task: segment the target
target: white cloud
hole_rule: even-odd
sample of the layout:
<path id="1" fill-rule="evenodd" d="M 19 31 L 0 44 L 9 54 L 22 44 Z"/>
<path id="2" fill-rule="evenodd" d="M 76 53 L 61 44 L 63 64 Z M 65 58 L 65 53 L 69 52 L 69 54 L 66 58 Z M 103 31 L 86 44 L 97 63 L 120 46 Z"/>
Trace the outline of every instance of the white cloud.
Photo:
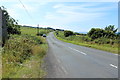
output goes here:
<path id="1" fill-rule="evenodd" d="M 90 0 L 86 0 L 83 1 L 86 2 L 87 2 L 87 3 L 84 3 L 83 3 L 79 5 L 74 5 L 74 3 L 72 5 L 68 5 L 65 3 L 61 4 L 57 4 L 52 7 L 54 9 L 51 9 L 51 5 L 51 3 L 49 3 L 50 5 L 46 5 L 47 3 L 51 1 L 45 0 L 21 0 L 24 5 L 32 17 L 33 17 L 33 15 L 36 20 L 36 22 L 29 21 L 29 19 L 30 19 L 28 15 L 27 16 L 24 8 L 20 3 L 19 0 L 2 0 L 2 2 L 0 2 L 0 3 L 4 3 L 4 5 L 8 6 L 6 7 L 11 16 L 13 16 L 13 18 L 18 19 L 18 17 L 21 21 L 21 23 L 29 24 L 33 25 L 40 22 L 41 25 L 39 25 L 44 27 L 51 26 L 54 28 L 62 28 L 64 27 L 65 29 L 71 28 L 67 25 L 75 26 L 70 24 L 74 23 L 73 24 L 85 22 L 94 21 L 98 20 L 102 17 L 106 15 L 105 11 L 110 10 L 114 8 L 114 6 L 110 6 L 106 5 L 106 7 L 101 6 L 99 7 L 98 7 L 100 3 L 93 3 L 88 3 L 89 2 Z M 68 2 L 73 2 L 72 1 L 76 2 L 81 2 L 78 0 L 79 1 L 73 0 L 69 0 Z M 40 13 L 35 16 L 32 14 L 35 13 L 40 12 L 41 9 L 41 13 Z M 106 1 L 113 1 L 111 0 L 99 0 L 103 2 Z M 57 1 L 59 2 L 67 2 L 67 1 L 65 0 L 66 1 L 61 0 L 61 1 L 59 0 Z M 47 12 L 46 6 L 50 6 Z M 91 0 L 93 2 L 95 1 L 96 2 L 98 1 L 98 0 L 96 1 L 95 0 Z M 53 2 L 55 3 L 52 3 L 52 5 L 55 4 L 56 1 Z M 80 1 L 83 2 L 82 0 Z M 43 23 L 42 21 L 43 18 Z M 43 14 L 42 12 L 43 10 Z M 43 17 L 44 15 L 44 19 Z M 62 27 L 60 26 L 64 26 Z M 39 17 L 36 17 L 37 16 Z M 21 18 L 22 17 L 24 18 Z"/>
<path id="2" fill-rule="evenodd" d="M 45 18 L 48 22 L 45 24 L 51 24 L 51 25 L 55 24 L 56 25 L 62 26 L 66 29 L 70 28 L 70 25 L 75 27 L 76 22 L 78 25 L 78 23 L 81 24 L 85 22 L 88 23 L 86 22 L 97 21 L 101 21 L 99 20 L 108 14 L 106 12 L 113 9 L 114 8 L 116 7 L 112 6 L 108 6 L 110 5 L 104 6 L 99 6 L 99 7 L 97 6 L 101 3 L 97 3 L 95 4 L 91 3 L 87 4 L 89 3 L 83 3 L 85 4 L 75 5 L 76 6 L 72 5 L 72 7 L 70 4 L 69 6 L 66 4 L 67 5 L 63 4 L 58 4 L 53 6 L 53 7 L 56 11 L 53 13 L 52 11 L 50 14 L 50 12 L 46 14 Z M 68 25 L 69 25 L 69 27 L 65 26 Z M 83 31 L 85 31 L 84 29 Z"/>
<path id="3" fill-rule="evenodd" d="M 111 9 L 111 7 L 107 7 L 93 8 L 86 8 L 89 6 L 96 6 L 94 5 L 89 5 L 91 4 L 87 5 L 85 3 L 84 7 L 83 5 L 79 6 L 66 6 L 62 4 L 58 4 L 52 7 L 56 9 L 56 12 L 54 13 L 46 13 L 48 14 L 44 17 L 48 20 L 55 21 L 55 23 L 59 23 L 66 24 L 73 22 L 81 22 L 85 21 L 94 20 L 98 18 L 103 17 L 105 14 L 103 11 L 110 9 Z"/>
<path id="4" fill-rule="evenodd" d="M 106 11 L 114 8 L 117 6 L 110 6 L 112 5 L 103 7 L 102 6 L 100 7 L 96 7 L 102 3 L 93 3 L 95 4 L 91 3 L 84 3 L 86 4 L 81 4 L 78 6 L 74 5 L 76 6 L 66 6 L 62 4 L 58 4 L 54 6 L 53 7 L 53 8 L 58 9 L 57 12 L 66 11 L 72 11 L 79 10 L 81 12 L 95 12 Z M 94 7 L 92 8 L 89 7 Z"/>

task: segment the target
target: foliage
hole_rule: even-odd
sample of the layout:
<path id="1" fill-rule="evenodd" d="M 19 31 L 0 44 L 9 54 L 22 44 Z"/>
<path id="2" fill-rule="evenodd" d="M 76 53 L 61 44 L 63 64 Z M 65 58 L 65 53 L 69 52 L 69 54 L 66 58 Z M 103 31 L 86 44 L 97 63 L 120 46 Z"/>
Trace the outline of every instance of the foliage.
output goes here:
<path id="1" fill-rule="evenodd" d="M 116 30 L 114 25 L 110 25 L 107 27 L 105 27 L 105 30 L 113 33 L 116 33 L 118 29 L 117 28 Z"/>
<path id="2" fill-rule="evenodd" d="M 71 31 L 64 31 L 64 36 L 67 37 L 73 35 L 73 32 Z"/>
<path id="3" fill-rule="evenodd" d="M 8 33 L 9 35 L 12 34 L 21 34 L 20 29 L 20 25 L 18 25 L 17 21 L 10 16 L 5 8 L 3 7 L 4 6 L 0 7 L 2 9 L 4 16 L 6 20 L 6 24 Z"/>
<path id="4" fill-rule="evenodd" d="M 28 61 L 31 57 L 32 56 L 36 55 L 40 58 L 39 59 L 43 57 L 44 56 L 46 52 L 46 48 L 40 47 L 42 46 L 39 46 L 44 44 L 40 38 L 41 37 L 37 37 L 28 35 L 20 35 L 22 36 L 14 35 L 15 36 L 12 35 L 6 44 L 5 43 L 4 49 L 2 53 L 2 60 L 4 64 L 2 65 L 3 67 L 3 77 L 6 78 L 10 77 L 14 77 L 14 75 L 18 74 L 18 71 L 21 70 L 22 66 L 27 59 Z M 40 69 L 40 66 L 39 67 Z"/>
<path id="5" fill-rule="evenodd" d="M 76 32 L 75 31 L 74 35 L 80 35 L 80 33 Z"/>
<path id="6" fill-rule="evenodd" d="M 102 29 L 99 29 L 96 30 L 96 28 L 92 28 L 94 29 L 91 29 L 91 33 L 89 33 L 90 34 L 94 37 L 93 34 L 95 30 L 96 32 L 95 33 L 94 35 L 97 34 L 97 30 L 99 30 L 98 31 L 101 36 L 100 38 L 99 35 L 98 36 L 98 38 L 92 39 L 92 37 L 88 36 L 88 34 L 87 35 L 74 35 L 66 37 L 64 36 L 64 32 L 59 31 L 58 34 L 59 35 L 56 35 L 57 38 L 66 42 L 72 43 L 75 44 L 84 46 L 89 47 L 96 48 L 102 50 L 108 51 L 109 52 L 118 53 L 118 41 L 120 44 L 120 40 L 118 36 L 117 38 L 116 35 L 114 33 L 106 31 Z M 103 33 L 101 33 L 105 36 L 102 36 L 100 32 L 102 32 L 103 30 Z"/>
<path id="7" fill-rule="evenodd" d="M 103 37 L 112 39 L 116 39 L 117 37 L 118 36 L 114 33 L 118 30 L 113 28 L 115 27 L 110 25 L 109 26 L 105 28 L 105 30 L 98 28 L 93 28 L 88 32 L 88 36 L 92 38 L 93 40 L 99 38 Z"/>
<path id="8" fill-rule="evenodd" d="M 92 38 L 92 39 L 96 39 L 104 36 L 105 34 L 104 35 L 104 30 L 102 29 L 97 28 L 93 28 L 88 32 L 88 36 Z"/>

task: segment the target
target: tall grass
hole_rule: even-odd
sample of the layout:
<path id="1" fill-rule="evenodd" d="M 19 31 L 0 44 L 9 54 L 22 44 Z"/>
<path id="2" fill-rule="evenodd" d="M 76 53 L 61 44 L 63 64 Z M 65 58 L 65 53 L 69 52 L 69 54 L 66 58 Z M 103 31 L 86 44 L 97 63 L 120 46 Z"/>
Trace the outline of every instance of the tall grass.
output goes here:
<path id="1" fill-rule="evenodd" d="M 5 78 L 41 78 L 45 76 L 46 74 L 46 73 L 42 67 L 43 60 L 45 53 L 46 55 L 47 48 L 47 44 L 45 38 L 44 38 L 40 36 L 36 36 L 36 30 L 33 28 L 26 28 L 26 27 L 21 29 L 22 33 L 22 35 L 11 35 L 10 39 L 7 41 L 3 49 L 2 54 L 2 77 Z"/>

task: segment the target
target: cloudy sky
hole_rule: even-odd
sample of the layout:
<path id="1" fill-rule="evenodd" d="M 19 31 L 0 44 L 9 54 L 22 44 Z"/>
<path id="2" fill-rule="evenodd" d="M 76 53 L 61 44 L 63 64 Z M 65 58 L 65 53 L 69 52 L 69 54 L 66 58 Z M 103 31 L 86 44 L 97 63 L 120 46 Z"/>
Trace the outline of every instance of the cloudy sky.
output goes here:
<path id="1" fill-rule="evenodd" d="M 9 0 L 3 1 L 5 0 L 0 0 L 0 6 L 4 6 L 12 17 L 20 22 L 19 23 L 19 24 L 37 26 L 38 23 L 40 27 L 48 27 L 59 28 L 63 29 L 72 30 L 78 32 L 86 32 L 88 31 L 92 28 L 103 28 L 110 24 L 116 26 L 117 29 L 118 25 L 118 1 L 116 0 L 102 0 L 98 2 L 99 1 L 93 0 L 68 0 L 48 0 L 44 1 L 38 0 Z M 22 5 L 21 3 L 22 1 Z M 93 2 L 90 2 L 91 1 Z"/>

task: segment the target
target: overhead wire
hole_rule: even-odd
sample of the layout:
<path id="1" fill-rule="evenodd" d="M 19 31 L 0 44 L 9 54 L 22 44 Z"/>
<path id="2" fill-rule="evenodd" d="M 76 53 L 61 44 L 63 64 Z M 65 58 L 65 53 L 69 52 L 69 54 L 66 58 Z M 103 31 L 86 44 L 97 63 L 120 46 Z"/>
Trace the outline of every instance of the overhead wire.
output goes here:
<path id="1" fill-rule="evenodd" d="M 25 6 L 22 2 L 23 1 L 19 0 L 20 4 L 22 5 L 25 10 L 27 14 L 33 22 L 33 20 L 34 20 L 32 16 L 31 16 L 29 12 Z"/>

